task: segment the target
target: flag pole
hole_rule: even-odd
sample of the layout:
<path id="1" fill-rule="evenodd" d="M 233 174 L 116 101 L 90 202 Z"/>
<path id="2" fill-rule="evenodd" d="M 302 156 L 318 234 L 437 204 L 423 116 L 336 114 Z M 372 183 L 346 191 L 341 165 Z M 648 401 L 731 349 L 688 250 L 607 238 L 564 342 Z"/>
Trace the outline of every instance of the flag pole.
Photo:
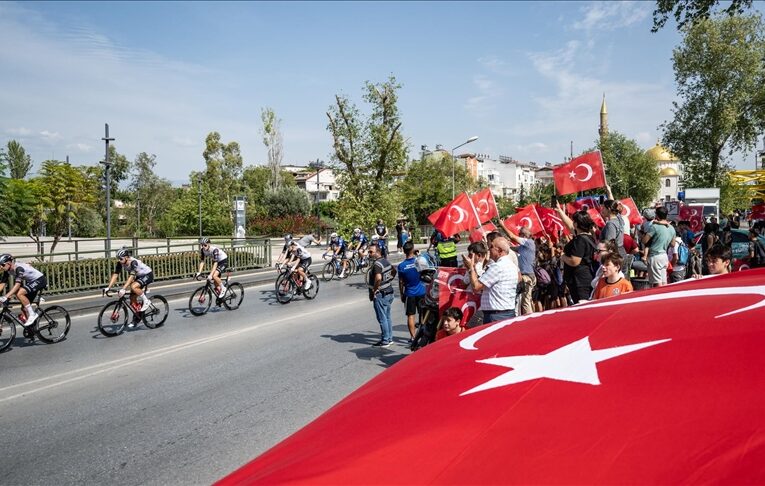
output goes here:
<path id="1" fill-rule="evenodd" d="M 470 195 L 466 192 L 464 192 L 466 195 L 469 201 L 474 214 L 478 225 L 476 229 L 481 229 L 484 236 L 485 236 L 485 230 L 483 230 L 483 225 L 480 219 L 480 217 L 474 204 Z"/>

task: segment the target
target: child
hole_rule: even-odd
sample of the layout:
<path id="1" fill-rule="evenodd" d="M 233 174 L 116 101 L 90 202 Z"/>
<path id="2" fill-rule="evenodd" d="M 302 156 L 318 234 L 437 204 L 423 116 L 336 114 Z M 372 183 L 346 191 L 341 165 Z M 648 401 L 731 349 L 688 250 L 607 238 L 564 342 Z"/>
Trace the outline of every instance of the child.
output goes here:
<path id="1" fill-rule="evenodd" d="M 453 307 L 444 311 L 436 336 L 436 340 L 438 340 L 461 332 L 465 330 L 461 323 L 463 315 L 462 311 L 459 308 Z"/>
<path id="2" fill-rule="evenodd" d="M 598 281 L 593 294 L 593 299 L 600 299 L 618 295 L 629 292 L 633 290 L 632 284 L 625 278 L 621 271 L 623 260 L 619 254 L 614 252 L 605 253 L 600 256 L 601 267 L 603 270 L 603 277 Z"/>

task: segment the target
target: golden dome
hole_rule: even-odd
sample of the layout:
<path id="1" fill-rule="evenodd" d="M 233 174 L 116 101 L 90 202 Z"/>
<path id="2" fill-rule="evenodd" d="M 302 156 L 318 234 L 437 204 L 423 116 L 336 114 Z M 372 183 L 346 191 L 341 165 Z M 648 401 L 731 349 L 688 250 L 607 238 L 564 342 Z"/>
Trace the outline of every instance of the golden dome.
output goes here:
<path id="1" fill-rule="evenodd" d="M 678 175 L 677 171 L 674 168 L 668 167 L 663 169 L 660 172 L 660 176 L 663 177 L 672 176 L 676 176 Z"/>
<path id="2" fill-rule="evenodd" d="M 679 159 L 670 153 L 666 148 L 662 146 L 658 142 L 655 146 L 647 150 L 646 154 L 656 161 L 675 161 Z"/>

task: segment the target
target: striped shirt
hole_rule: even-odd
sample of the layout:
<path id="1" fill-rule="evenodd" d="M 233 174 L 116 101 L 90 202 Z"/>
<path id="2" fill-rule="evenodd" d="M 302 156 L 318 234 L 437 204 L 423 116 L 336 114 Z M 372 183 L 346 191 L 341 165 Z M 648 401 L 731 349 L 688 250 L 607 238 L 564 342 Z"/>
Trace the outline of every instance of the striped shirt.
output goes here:
<path id="1" fill-rule="evenodd" d="M 504 255 L 495 262 L 491 263 L 483 274 L 479 279 L 484 288 L 481 295 L 481 310 L 495 311 L 508 310 L 514 310 L 515 308 L 518 278 L 518 266 L 513 263 L 509 255 Z"/>

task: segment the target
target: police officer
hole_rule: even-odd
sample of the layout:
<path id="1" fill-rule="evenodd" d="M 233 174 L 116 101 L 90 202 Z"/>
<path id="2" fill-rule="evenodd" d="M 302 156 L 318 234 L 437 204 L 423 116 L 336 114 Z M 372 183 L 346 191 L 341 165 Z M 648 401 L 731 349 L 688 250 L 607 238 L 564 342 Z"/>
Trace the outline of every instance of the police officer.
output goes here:
<path id="1" fill-rule="evenodd" d="M 461 239 L 458 233 L 448 239 L 439 231 L 434 229 L 432 236 L 431 234 L 430 244 L 428 250 L 432 247 L 435 247 L 439 257 L 440 262 L 440 266 L 447 267 L 452 267 L 456 268 L 458 266 L 457 259 L 457 244 Z"/>
<path id="2" fill-rule="evenodd" d="M 391 308 L 394 297 L 394 290 L 392 286 L 392 282 L 396 275 L 396 269 L 382 255 L 380 247 L 376 245 L 372 245 L 369 249 L 369 253 L 373 263 L 368 273 L 368 280 L 369 296 L 370 300 L 373 304 L 376 316 L 381 329 L 381 339 L 373 346 L 384 347 L 389 347 L 392 343 L 392 327 Z"/>

